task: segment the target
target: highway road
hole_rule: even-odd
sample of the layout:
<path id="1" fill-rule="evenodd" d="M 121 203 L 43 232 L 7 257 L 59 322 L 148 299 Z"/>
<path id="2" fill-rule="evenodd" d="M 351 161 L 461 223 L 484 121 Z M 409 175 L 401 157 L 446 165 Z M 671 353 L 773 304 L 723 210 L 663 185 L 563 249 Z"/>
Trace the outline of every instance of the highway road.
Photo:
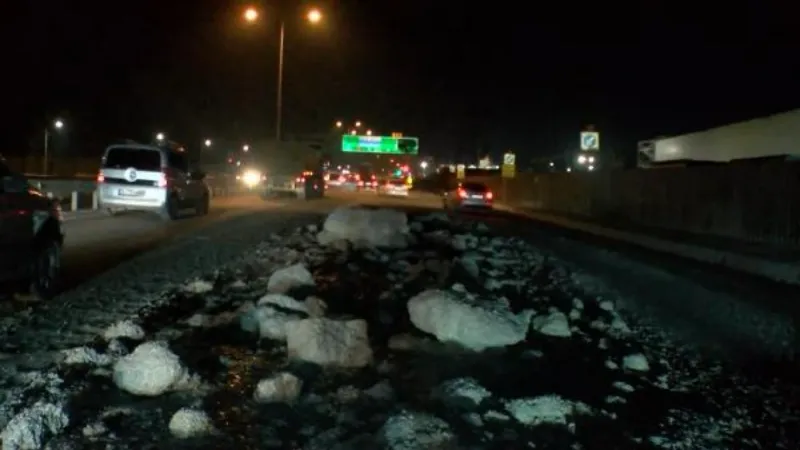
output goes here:
<path id="1" fill-rule="evenodd" d="M 263 237 L 288 226 L 320 222 L 324 215 L 338 206 L 360 204 L 408 209 L 441 210 L 438 196 L 417 193 L 408 198 L 388 198 L 369 193 L 346 193 L 333 191 L 326 199 L 307 201 L 292 199 L 264 200 L 255 196 L 220 198 L 214 202 L 211 213 L 205 217 L 191 217 L 167 223 L 146 214 L 130 214 L 114 217 L 97 217 L 66 222 L 67 239 L 64 250 L 64 294 L 50 303 L 57 304 L 65 301 L 81 303 L 85 297 L 101 295 L 130 296 L 132 289 L 183 279 L 192 273 L 225 262 L 258 243 Z M 498 232 L 527 240 L 561 259 L 587 270 L 604 288 L 618 292 L 629 309 L 681 330 L 688 340 L 716 351 L 730 351 L 731 356 L 748 359 L 751 355 L 791 353 L 797 319 L 796 311 L 774 308 L 764 303 L 764 298 L 800 298 L 800 292 L 746 277 L 739 277 L 712 267 L 564 231 L 505 212 L 466 215 L 472 219 L 482 221 Z M 12 310 L 19 311 L 31 305 L 23 302 L 12 306 Z"/>

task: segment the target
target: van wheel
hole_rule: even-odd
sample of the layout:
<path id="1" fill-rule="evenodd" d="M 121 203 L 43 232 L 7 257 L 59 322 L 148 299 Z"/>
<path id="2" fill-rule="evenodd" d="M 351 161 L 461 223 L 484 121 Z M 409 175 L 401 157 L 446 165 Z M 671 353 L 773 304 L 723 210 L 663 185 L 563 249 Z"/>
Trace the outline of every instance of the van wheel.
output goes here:
<path id="1" fill-rule="evenodd" d="M 199 201 L 196 207 L 196 215 L 203 216 L 207 215 L 210 209 L 210 200 L 209 196 L 205 193 Z"/>
<path id="2" fill-rule="evenodd" d="M 170 196 L 166 204 L 161 211 L 160 215 L 163 220 L 168 221 L 176 220 L 179 216 L 178 202 L 176 196 Z"/>
<path id="3" fill-rule="evenodd" d="M 33 295 L 39 299 L 43 300 L 47 300 L 56 295 L 61 268 L 61 245 L 53 236 L 43 236 L 36 244 L 36 251 L 31 268 L 30 290 Z"/>

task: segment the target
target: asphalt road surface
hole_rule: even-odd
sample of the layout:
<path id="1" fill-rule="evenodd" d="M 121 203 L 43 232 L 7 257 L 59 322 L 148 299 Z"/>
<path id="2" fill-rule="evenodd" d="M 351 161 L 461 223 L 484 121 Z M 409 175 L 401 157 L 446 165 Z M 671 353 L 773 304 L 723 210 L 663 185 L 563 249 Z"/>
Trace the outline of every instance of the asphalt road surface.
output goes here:
<path id="1" fill-rule="evenodd" d="M 486 213 L 465 213 L 460 215 L 483 222 L 503 234 L 520 237 L 564 260 L 592 273 L 602 288 L 618 292 L 628 308 L 681 331 L 688 341 L 747 360 L 766 354 L 784 356 L 792 352 L 796 314 L 780 305 L 800 297 L 799 291 L 726 272 L 714 267 L 692 262 L 555 228 L 505 212 L 495 211 Z M 330 191 L 325 199 L 307 201 L 296 199 L 264 200 L 255 196 L 222 198 L 215 201 L 210 214 L 204 217 L 190 217 L 172 222 L 164 222 L 154 216 L 133 213 L 122 216 L 76 220 L 66 223 L 67 240 L 64 251 L 64 292 L 72 291 L 138 255 L 153 254 L 155 250 L 169 248 L 162 256 L 147 256 L 158 264 L 191 265 L 180 261 L 180 255 L 187 252 L 175 250 L 178 245 L 191 246 L 199 242 L 211 244 L 217 251 L 234 254 L 240 243 L 228 242 L 228 234 L 241 236 L 255 233 L 242 228 L 263 226 L 264 230 L 288 224 L 316 222 L 325 214 L 341 205 L 360 204 L 415 210 L 442 210 L 439 198 L 435 195 L 414 193 L 408 198 L 390 198 L 367 192 L 344 192 Z M 147 277 L 149 270 L 158 271 L 153 262 L 130 272 L 130 278 Z"/>

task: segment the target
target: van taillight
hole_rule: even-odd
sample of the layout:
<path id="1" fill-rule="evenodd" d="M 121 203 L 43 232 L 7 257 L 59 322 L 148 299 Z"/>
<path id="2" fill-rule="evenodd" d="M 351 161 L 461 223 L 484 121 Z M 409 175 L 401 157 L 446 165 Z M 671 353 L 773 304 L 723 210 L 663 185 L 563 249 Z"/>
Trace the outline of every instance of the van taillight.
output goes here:
<path id="1" fill-rule="evenodd" d="M 168 183 L 167 175 L 165 173 L 161 173 L 157 182 L 157 186 L 160 187 L 167 187 Z"/>
<path id="2" fill-rule="evenodd" d="M 102 173 L 98 173 L 97 177 L 96 179 L 97 183 L 104 183 L 105 179 L 104 175 Z"/>

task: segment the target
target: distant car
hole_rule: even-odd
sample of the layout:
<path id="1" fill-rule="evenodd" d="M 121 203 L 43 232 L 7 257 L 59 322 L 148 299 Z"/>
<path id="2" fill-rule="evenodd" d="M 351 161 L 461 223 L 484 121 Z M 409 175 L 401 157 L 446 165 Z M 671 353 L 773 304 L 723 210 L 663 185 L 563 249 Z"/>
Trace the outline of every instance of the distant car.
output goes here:
<path id="1" fill-rule="evenodd" d="M 383 195 L 395 197 L 408 197 L 409 193 L 409 189 L 407 183 L 404 182 L 404 180 L 396 180 L 392 179 L 394 180 L 389 180 L 384 183 L 379 185 L 377 191 L 378 195 Z"/>
<path id="2" fill-rule="evenodd" d="M 197 215 L 206 215 L 210 207 L 210 191 L 205 181 L 205 173 L 199 170 L 191 170 L 187 154 L 181 149 L 152 145 L 130 144 L 111 145 L 106 149 L 98 176 L 98 198 L 100 207 L 112 214 L 126 210 L 150 211 L 158 214 L 166 220 L 175 220 L 185 211 L 190 209 Z"/>
<path id="3" fill-rule="evenodd" d="M 378 185 L 377 177 L 374 175 L 365 175 L 357 178 L 357 189 L 365 191 L 377 191 Z"/>
<path id="4" fill-rule="evenodd" d="M 480 183 L 468 182 L 459 184 L 455 189 L 449 190 L 444 192 L 442 198 L 443 205 L 445 209 L 464 209 L 468 208 L 485 209 L 493 209 L 493 194 L 486 184 Z"/>
<path id="5" fill-rule="evenodd" d="M 331 187 L 341 187 L 347 180 L 346 176 L 341 174 L 337 172 L 330 172 L 327 181 L 327 185 Z"/>
<path id="6" fill-rule="evenodd" d="M 0 159 L 0 296 L 21 293 L 31 293 L 42 299 L 51 298 L 57 291 L 61 265 L 61 250 L 64 240 L 61 210 L 57 202 L 51 199 L 30 184 L 24 176 L 11 171 L 4 162 Z"/>

